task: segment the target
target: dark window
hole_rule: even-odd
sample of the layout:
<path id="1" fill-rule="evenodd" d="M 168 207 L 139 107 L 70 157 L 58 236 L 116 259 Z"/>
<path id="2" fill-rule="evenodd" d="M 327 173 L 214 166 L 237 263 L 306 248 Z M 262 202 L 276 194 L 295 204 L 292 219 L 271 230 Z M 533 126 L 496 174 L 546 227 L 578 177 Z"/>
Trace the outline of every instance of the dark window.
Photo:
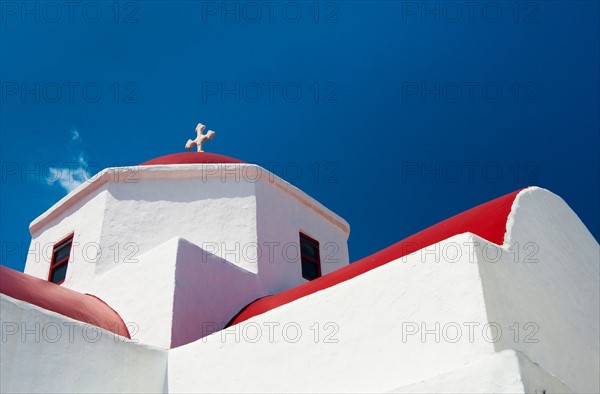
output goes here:
<path id="1" fill-rule="evenodd" d="M 54 246 L 52 256 L 50 270 L 48 280 L 52 282 L 57 284 L 61 284 L 65 280 L 66 276 L 67 268 L 70 256 L 71 247 L 72 245 L 73 233 L 66 238 L 58 243 Z"/>
<path id="2" fill-rule="evenodd" d="M 319 251 L 319 242 L 309 237 L 304 234 L 300 233 L 300 245 L 301 255 L 302 277 L 308 280 L 312 280 L 321 276 L 320 258 Z"/>

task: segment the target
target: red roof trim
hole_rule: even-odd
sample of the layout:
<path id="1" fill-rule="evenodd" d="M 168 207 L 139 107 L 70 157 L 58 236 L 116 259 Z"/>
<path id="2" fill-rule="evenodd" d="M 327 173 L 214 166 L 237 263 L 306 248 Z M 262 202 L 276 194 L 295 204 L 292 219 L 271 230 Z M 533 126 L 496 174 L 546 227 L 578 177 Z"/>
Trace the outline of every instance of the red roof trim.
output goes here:
<path id="1" fill-rule="evenodd" d="M 60 314 L 82 322 L 90 324 L 107 330 L 130 339 L 130 334 L 124 322 L 117 312 L 96 296 L 81 293 L 0 265 L 0 293 Z"/>
<path id="2" fill-rule="evenodd" d="M 158 157 L 140 164 L 140 166 L 151 165 L 187 164 L 226 164 L 230 163 L 237 164 L 247 164 L 244 161 L 223 155 L 206 152 L 182 152 Z"/>
<path id="3" fill-rule="evenodd" d="M 470 232 L 499 245 L 503 245 L 506 228 L 506 223 L 512 207 L 513 202 L 517 195 L 523 189 L 520 189 L 454 216 L 413 235 L 389 247 L 333 272 L 309 282 L 284 291 L 275 295 L 264 297 L 254 301 L 245 307 L 229 322 L 228 327 L 239 323 L 313 293 L 336 285 L 397 259 L 461 233 Z"/>

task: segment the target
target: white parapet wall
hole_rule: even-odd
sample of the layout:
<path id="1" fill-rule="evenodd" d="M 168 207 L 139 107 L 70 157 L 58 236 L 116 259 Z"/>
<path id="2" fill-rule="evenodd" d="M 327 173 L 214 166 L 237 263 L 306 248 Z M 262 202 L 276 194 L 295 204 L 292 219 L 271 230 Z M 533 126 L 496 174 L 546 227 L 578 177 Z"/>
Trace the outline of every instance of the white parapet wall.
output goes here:
<path id="1" fill-rule="evenodd" d="M 497 353 L 473 360 L 466 365 L 430 379 L 389 391 L 389 393 L 398 393 L 415 394 L 420 393 L 427 394 L 435 392 L 472 394 L 491 393 L 505 393 L 509 394 L 524 393 L 560 393 L 564 394 L 573 393 L 570 388 L 536 364 L 531 361 L 527 356 L 520 352 L 512 350 L 505 350 Z"/>
<path id="2" fill-rule="evenodd" d="M 169 355 L 169 391 L 174 392 L 225 392 L 230 391 L 259 392 L 358 392 L 415 391 L 443 392 L 452 387 L 459 391 L 504 392 L 599 392 L 598 331 L 600 250 L 597 243 L 570 208 L 558 197 L 542 188 L 524 190 L 515 200 L 509 220 L 504 245 L 498 246 L 470 233 L 455 236 L 334 286 L 309 295 L 199 340 L 171 351 Z M 494 381 L 486 367 L 509 368 Z M 460 382 L 470 377 L 481 376 L 476 382 Z"/>
<path id="3" fill-rule="evenodd" d="M 473 247 L 473 236 L 466 234 L 453 237 L 441 243 L 443 248 L 446 244 L 459 245 L 458 261 L 450 263 L 430 254 L 428 261 L 422 262 L 419 252 L 397 260 L 330 288 L 312 294 L 192 343 L 169 351 L 169 392 L 382 392 L 423 380 L 457 368 L 475 358 L 494 353 L 494 346 L 481 335 L 487 321 L 483 292 Z M 463 330 L 462 337 L 456 343 L 441 339 L 443 335 L 450 336 L 456 326 Z M 466 333 L 469 327 L 465 322 L 475 327 L 472 342 Z"/>
<path id="4" fill-rule="evenodd" d="M 559 196 L 540 188 L 528 188 L 520 193 L 515 200 L 508 220 L 504 246 L 500 248 L 481 240 L 482 245 L 477 250 L 479 260 L 485 262 L 480 269 L 489 320 L 507 328 L 495 346 L 497 350 L 517 349 L 564 382 L 574 391 L 580 393 L 600 393 L 599 373 L 600 369 L 600 249 L 597 242 L 577 216 Z"/>
<path id="5" fill-rule="evenodd" d="M 0 353 L 0 393 L 115 393 L 120 392 L 143 393 L 164 393 L 166 388 L 167 351 L 137 343 L 94 326 L 88 325 L 22 301 L 0 294 L 0 319 L 2 327 L 2 333 Z"/>

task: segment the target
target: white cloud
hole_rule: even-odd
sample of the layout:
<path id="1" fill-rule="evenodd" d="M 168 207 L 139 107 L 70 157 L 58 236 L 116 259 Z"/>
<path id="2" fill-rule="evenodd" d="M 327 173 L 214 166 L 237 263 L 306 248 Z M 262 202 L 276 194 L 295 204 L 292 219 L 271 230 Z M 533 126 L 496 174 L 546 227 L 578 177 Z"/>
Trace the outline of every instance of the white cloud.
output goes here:
<path id="1" fill-rule="evenodd" d="M 70 192 L 86 181 L 90 176 L 83 167 L 49 167 L 49 173 L 46 179 L 47 183 L 51 185 L 57 182 L 65 191 Z"/>
<path id="2" fill-rule="evenodd" d="M 72 139 L 70 140 L 73 142 L 77 142 L 81 141 L 80 133 L 79 132 L 77 129 L 72 129 L 71 132 Z"/>
<path id="3" fill-rule="evenodd" d="M 81 135 L 77 129 L 73 129 L 71 132 L 71 140 L 68 148 L 71 153 L 72 161 L 66 162 L 61 166 L 50 166 L 45 177 L 47 185 L 53 185 L 57 183 L 68 193 L 92 177 L 88 171 L 88 164 L 83 151 L 80 146 L 82 142 Z"/>

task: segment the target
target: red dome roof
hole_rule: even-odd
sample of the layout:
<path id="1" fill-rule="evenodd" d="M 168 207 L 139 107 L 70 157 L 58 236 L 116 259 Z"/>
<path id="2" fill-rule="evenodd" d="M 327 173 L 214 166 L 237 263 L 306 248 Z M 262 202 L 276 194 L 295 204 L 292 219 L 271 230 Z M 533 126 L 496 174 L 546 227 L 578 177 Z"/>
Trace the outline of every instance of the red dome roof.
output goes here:
<path id="1" fill-rule="evenodd" d="M 473 233 L 491 242 L 502 245 L 504 241 L 507 220 L 512 208 L 513 202 L 521 189 L 463 212 L 417 233 L 393 245 L 331 273 L 314 280 L 276 294 L 258 299 L 247 305 L 226 326 L 230 326 L 240 323 L 253 317 L 313 293 L 336 285 L 409 254 L 444 240 L 455 235 L 467 232 Z"/>
<path id="2" fill-rule="evenodd" d="M 182 152 L 158 157 L 140 164 L 141 165 L 157 165 L 180 164 L 215 164 L 238 163 L 246 164 L 246 162 L 238 159 L 219 154 L 204 152 Z"/>
<path id="3" fill-rule="evenodd" d="M 124 322 L 117 312 L 97 297 L 87 294 L 83 294 L 61 286 L 0 265 L 0 293 L 60 314 L 104 329 L 125 337 L 130 338 L 130 334 Z"/>

